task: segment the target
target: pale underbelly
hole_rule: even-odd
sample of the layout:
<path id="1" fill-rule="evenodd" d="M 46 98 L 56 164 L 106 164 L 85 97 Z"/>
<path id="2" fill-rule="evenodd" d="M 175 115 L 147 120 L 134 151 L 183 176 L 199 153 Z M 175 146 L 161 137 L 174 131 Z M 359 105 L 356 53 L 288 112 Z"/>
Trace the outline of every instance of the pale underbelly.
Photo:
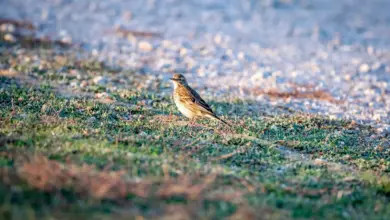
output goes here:
<path id="1" fill-rule="evenodd" d="M 183 105 L 177 102 L 176 101 L 176 105 L 181 113 L 185 116 L 189 118 L 192 118 L 197 115 L 192 111 L 187 108 Z"/>

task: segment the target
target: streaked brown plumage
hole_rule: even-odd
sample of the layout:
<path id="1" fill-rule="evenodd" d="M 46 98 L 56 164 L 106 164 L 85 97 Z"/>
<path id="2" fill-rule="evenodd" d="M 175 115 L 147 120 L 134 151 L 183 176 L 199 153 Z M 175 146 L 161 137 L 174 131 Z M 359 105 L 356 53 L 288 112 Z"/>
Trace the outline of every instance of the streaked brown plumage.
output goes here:
<path id="1" fill-rule="evenodd" d="M 198 117 L 206 117 L 218 120 L 227 125 L 230 126 L 228 123 L 221 119 L 217 116 L 215 114 L 208 104 L 202 99 L 198 93 L 189 86 L 184 76 L 180 74 L 175 74 L 172 79 L 174 86 L 173 98 L 176 105 L 181 113 L 190 119 Z"/>

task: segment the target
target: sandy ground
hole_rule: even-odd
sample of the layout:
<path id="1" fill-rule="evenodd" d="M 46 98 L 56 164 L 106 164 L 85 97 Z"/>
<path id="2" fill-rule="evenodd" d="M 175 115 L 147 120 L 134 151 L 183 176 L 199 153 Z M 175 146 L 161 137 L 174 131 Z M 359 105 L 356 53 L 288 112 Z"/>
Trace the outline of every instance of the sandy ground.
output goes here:
<path id="1" fill-rule="evenodd" d="M 96 57 L 112 64 L 127 68 L 139 70 L 147 74 L 157 74 L 166 78 L 175 71 L 185 74 L 196 88 L 200 88 L 204 96 L 222 97 L 226 96 L 253 99 L 261 103 L 280 105 L 307 112 L 326 115 L 337 118 L 347 118 L 377 126 L 380 132 L 390 132 L 390 12 L 390 0 L 266 0 L 262 1 L 248 0 L 239 1 L 219 0 L 212 1 L 200 0 L 183 1 L 175 0 L 160 1 L 156 0 L 114 0 L 106 1 L 84 0 L 0 0 L 0 17 L 22 20 L 30 20 L 38 29 L 38 35 L 51 37 L 74 43 L 79 43 Z M 133 36 L 126 34 L 119 34 L 117 30 L 127 30 L 147 32 L 145 36 Z"/>

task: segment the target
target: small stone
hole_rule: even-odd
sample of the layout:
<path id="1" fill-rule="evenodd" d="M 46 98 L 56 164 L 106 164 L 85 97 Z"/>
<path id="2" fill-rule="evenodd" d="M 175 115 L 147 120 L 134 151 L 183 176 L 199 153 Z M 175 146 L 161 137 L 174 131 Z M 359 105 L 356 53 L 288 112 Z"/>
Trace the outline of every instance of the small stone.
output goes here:
<path id="1" fill-rule="evenodd" d="M 100 93 L 96 93 L 95 96 L 97 98 L 110 98 L 111 97 L 110 94 L 109 94 L 106 92 L 102 92 Z"/>
<path id="2" fill-rule="evenodd" d="M 357 178 L 353 176 L 348 176 L 344 178 L 343 177 L 343 181 L 347 182 L 349 181 L 353 181 Z"/>
<path id="3" fill-rule="evenodd" d="M 128 36 L 127 34 L 127 40 L 133 44 L 136 44 L 137 42 L 137 38 L 133 35 L 129 34 Z"/>
<path id="4" fill-rule="evenodd" d="M 375 51 L 373 47 L 371 46 L 370 45 L 367 49 L 367 51 L 369 55 L 373 55 Z"/>
<path id="5" fill-rule="evenodd" d="M 366 73 L 370 71 L 370 66 L 369 65 L 365 63 L 365 64 L 360 65 L 359 70 L 360 73 Z"/>
<path id="6" fill-rule="evenodd" d="M 86 88 L 84 87 L 88 86 L 88 82 L 85 80 L 81 82 L 80 85 L 81 88 Z"/>
<path id="7" fill-rule="evenodd" d="M 0 26 L 0 30 L 3 32 L 8 32 L 12 33 L 15 32 L 16 29 L 14 25 L 10 24 L 3 24 Z"/>
<path id="8" fill-rule="evenodd" d="M 161 47 L 168 48 L 172 47 L 173 43 L 172 41 L 167 40 L 163 40 L 161 45 L 163 46 Z"/>
<path id="9" fill-rule="evenodd" d="M 378 145 L 373 148 L 377 151 L 383 151 L 383 147 L 380 145 Z"/>
<path id="10" fill-rule="evenodd" d="M 7 24 L 4 24 L 0 25 L 0 31 L 5 32 L 7 32 Z"/>
<path id="11" fill-rule="evenodd" d="M 214 42 L 217 44 L 221 44 L 222 40 L 222 36 L 218 34 L 218 36 L 217 34 L 214 38 Z"/>
<path id="12" fill-rule="evenodd" d="M 245 58 L 245 54 L 243 52 L 239 52 L 237 56 L 238 59 L 240 60 L 244 60 Z"/>
<path id="13" fill-rule="evenodd" d="M 317 158 L 314 160 L 314 165 L 319 165 L 319 166 L 327 164 L 327 161 L 323 159 Z"/>
<path id="14" fill-rule="evenodd" d="M 71 87 L 76 88 L 80 85 L 79 84 L 78 81 L 72 81 L 70 84 Z"/>
<path id="15" fill-rule="evenodd" d="M 252 81 L 258 81 L 263 80 L 263 74 L 260 72 L 253 74 L 251 78 L 249 79 Z"/>
<path id="16" fill-rule="evenodd" d="M 184 56 L 188 53 L 186 48 L 180 48 L 180 52 L 179 53 L 182 58 Z"/>
<path id="17" fill-rule="evenodd" d="M 64 36 L 63 38 L 62 36 L 61 42 L 68 44 L 72 44 L 72 37 L 70 36 Z"/>
<path id="18" fill-rule="evenodd" d="M 8 33 L 4 35 L 4 40 L 10 42 L 16 42 L 16 39 L 12 34 Z"/>
<path id="19" fill-rule="evenodd" d="M 106 85 L 108 81 L 108 79 L 106 77 L 102 76 L 96 76 L 93 80 L 94 83 L 98 85 Z"/>
<path id="20" fill-rule="evenodd" d="M 142 42 L 139 42 L 138 47 L 139 49 L 145 51 L 145 52 L 149 52 L 153 50 L 153 46 L 148 42 L 144 41 L 140 41 Z"/>
<path id="21" fill-rule="evenodd" d="M 390 126 L 384 126 L 382 127 L 381 127 L 377 129 L 378 133 L 383 134 L 381 135 L 385 135 L 390 134 Z"/>
<path id="22" fill-rule="evenodd" d="M 350 160 L 351 158 L 352 157 L 348 154 L 346 155 L 344 155 L 343 158 L 345 160 Z"/>
<path id="23" fill-rule="evenodd" d="M 381 119 L 381 115 L 379 114 L 374 114 L 372 118 L 373 120 L 380 121 Z"/>

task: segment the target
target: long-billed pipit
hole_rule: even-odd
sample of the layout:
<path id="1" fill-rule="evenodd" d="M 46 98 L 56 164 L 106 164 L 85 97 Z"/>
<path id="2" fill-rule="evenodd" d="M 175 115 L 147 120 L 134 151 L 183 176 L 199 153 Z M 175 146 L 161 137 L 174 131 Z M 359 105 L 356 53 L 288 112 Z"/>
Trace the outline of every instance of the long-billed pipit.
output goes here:
<path id="1" fill-rule="evenodd" d="M 229 126 L 232 126 L 217 116 L 215 114 L 207 103 L 202 99 L 198 93 L 189 86 L 184 76 L 180 74 L 175 74 L 173 78 L 169 78 L 173 81 L 174 86 L 173 97 L 174 101 L 180 112 L 188 118 L 193 119 L 199 117 L 206 117 L 217 120 Z"/>

